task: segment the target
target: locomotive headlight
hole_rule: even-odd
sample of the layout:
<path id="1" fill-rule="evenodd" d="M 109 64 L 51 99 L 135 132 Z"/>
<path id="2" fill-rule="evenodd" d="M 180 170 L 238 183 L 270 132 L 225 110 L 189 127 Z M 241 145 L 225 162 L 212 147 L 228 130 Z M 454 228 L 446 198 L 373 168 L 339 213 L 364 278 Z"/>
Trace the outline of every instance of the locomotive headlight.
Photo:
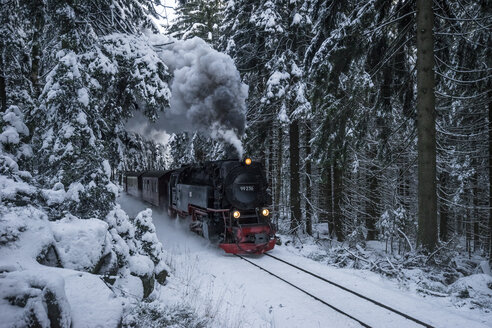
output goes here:
<path id="1" fill-rule="evenodd" d="M 267 216 L 268 216 L 270 212 L 269 211 L 268 209 L 263 209 L 262 211 L 262 215 L 266 217 Z"/>
<path id="2" fill-rule="evenodd" d="M 251 165 L 252 161 L 251 158 L 246 158 L 245 161 L 246 166 L 247 165 Z"/>
<path id="3" fill-rule="evenodd" d="M 233 216 L 236 220 L 237 219 L 240 217 L 240 212 L 236 210 L 236 211 L 233 212 Z"/>

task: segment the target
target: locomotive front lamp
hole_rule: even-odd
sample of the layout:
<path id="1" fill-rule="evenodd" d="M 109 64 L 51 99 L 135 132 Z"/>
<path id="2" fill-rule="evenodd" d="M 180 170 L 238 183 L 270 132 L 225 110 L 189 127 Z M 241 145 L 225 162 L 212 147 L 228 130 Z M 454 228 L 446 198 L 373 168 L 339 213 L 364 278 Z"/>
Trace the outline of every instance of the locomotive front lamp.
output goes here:
<path id="1" fill-rule="evenodd" d="M 236 220 L 237 219 L 240 217 L 240 212 L 236 210 L 236 211 L 233 212 L 233 216 Z"/>
<path id="2" fill-rule="evenodd" d="M 269 215 L 269 210 L 267 209 L 263 209 L 262 211 L 262 215 L 266 217 L 267 216 Z"/>
<path id="3" fill-rule="evenodd" d="M 246 158 L 245 161 L 246 166 L 247 165 L 251 165 L 252 161 L 251 158 Z"/>

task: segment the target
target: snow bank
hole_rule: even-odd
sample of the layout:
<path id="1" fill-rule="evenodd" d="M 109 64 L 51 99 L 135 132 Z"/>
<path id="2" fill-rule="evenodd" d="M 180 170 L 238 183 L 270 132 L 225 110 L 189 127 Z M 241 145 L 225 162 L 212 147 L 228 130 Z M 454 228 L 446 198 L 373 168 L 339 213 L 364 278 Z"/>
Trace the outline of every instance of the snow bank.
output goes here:
<path id="1" fill-rule="evenodd" d="M 65 276 L 66 294 L 67 298 L 72 306 L 71 314 L 74 325 L 73 328 L 92 327 L 118 327 L 120 322 L 126 300 L 116 295 L 104 282 L 100 277 L 85 273 L 79 273 L 73 272 Z"/>
<path id="2" fill-rule="evenodd" d="M 95 327 L 99 325 L 107 327 L 117 327 L 121 322 L 124 308 L 152 294 L 155 288 L 155 281 L 163 284 L 169 270 L 163 259 L 162 246 L 156 236 L 150 210 L 143 211 L 132 221 L 117 204 L 104 220 L 94 219 L 82 219 L 69 215 L 58 221 L 49 221 L 48 216 L 44 211 L 33 206 L 17 207 L 6 207 L 0 203 L 0 312 L 2 316 L 0 327 L 12 327 L 13 325 L 51 327 L 55 319 L 60 327 Z M 62 184 L 57 183 L 47 194 L 47 200 L 53 203 L 67 196 Z"/>
<path id="3" fill-rule="evenodd" d="M 40 275 L 39 272 L 32 270 L 25 270 L 23 271 L 5 272 L 0 274 L 0 307 L 3 318 L 0 326 L 8 326 L 14 322 L 17 326 L 66 327 L 70 327 L 71 321 L 70 305 L 65 294 L 65 290 L 64 279 L 56 274 L 44 275 Z"/>

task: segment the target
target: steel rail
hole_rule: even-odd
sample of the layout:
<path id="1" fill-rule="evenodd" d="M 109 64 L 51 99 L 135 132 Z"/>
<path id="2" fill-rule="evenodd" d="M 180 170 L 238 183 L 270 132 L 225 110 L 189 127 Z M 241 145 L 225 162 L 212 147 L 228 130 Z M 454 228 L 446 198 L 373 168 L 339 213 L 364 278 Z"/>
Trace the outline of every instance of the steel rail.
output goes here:
<path id="1" fill-rule="evenodd" d="M 263 254 L 266 255 L 276 260 L 293 267 L 312 276 L 339 288 L 343 290 L 353 294 L 378 306 L 402 316 L 407 319 L 415 322 L 425 327 L 430 328 L 435 328 L 435 327 L 422 321 L 400 311 L 368 297 L 350 289 L 346 287 L 315 274 L 304 269 L 291 263 L 277 257 L 267 253 Z"/>
<path id="2" fill-rule="evenodd" d="M 364 327 L 368 328 L 372 328 L 371 326 L 356 318 L 336 307 L 328 303 L 312 294 L 301 288 L 286 280 L 266 269 L 245 258 L 240 255 L 236 254 L 234 255 L 258 268 L 277 278 L 282 281 L 304 293 L 325 305 L 338 312 L 346 316 L 362 325 Z"/>

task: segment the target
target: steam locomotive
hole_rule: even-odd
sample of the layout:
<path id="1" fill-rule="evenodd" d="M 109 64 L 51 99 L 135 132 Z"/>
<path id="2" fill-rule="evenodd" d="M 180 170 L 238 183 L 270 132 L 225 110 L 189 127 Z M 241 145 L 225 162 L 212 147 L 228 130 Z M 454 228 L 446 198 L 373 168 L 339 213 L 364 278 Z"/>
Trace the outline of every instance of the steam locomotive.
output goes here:
<path id="1" fill-rule="evenodd" d="M 271 214 L 269 206 L 271 202 L 267 189 L 267 184 L 262 165 L 247 158 L 243 161 L 231 160 L 210 161 L 198 164 L 185 165 L 178 169 L 166 171 L 127 172 L 123 180 L 124 187 L 127 192 L 167 211 L 171 218 L 191 216 L 190 230 L 218 244 L 226 253 L 241 254 L 260 254 L 273 249 L 276 242 L 275 230 L 270 219 Z"/>

